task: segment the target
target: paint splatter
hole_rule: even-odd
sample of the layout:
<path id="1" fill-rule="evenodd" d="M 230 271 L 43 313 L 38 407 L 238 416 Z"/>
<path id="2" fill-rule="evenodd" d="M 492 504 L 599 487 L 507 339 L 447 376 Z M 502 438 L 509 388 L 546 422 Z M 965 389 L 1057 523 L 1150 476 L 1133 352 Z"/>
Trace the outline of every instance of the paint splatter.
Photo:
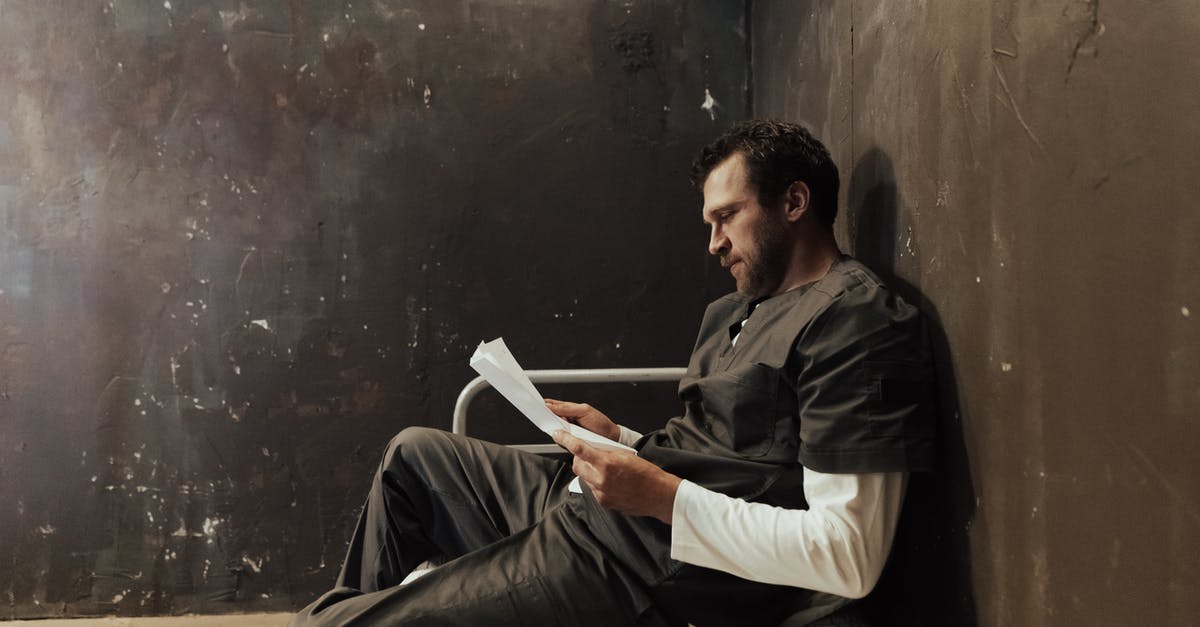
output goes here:
<path id="1" fill-rule="evenodd" d="M 1008 362 L 1002 362 L 1001 367 L 1002 372 L 1010 372 L 1013 368 L 1013 364 L 1012 364 Z"/>
<path id="2" fill-rule="evenodd" d="M 719 105 L 712 96 L 710 91 L 706 87 L 705 92 L 705 98 L 700 108 L 709 113 L 711 121 L 715 121 L 716 117 L 715 112 L 715 108 Z"/>
<path id="3" fill-rule="evenodd" d="M 261 572 L 263 563 L 263 558 L 260 558 L 256 561 L 252 560 L 247 556 L 244 555 L 242 558 L 242 562 L 248 566 L 252 572 L 256 573 L 256 574 Z"/>
<path id="4" fill-rule="evenodd" d="M 1190 317 L 1190 311 L 1188 307 L 1184 306 L 1182 306 L 1180 310 L 1182 315 L 1185 317 Z"/>

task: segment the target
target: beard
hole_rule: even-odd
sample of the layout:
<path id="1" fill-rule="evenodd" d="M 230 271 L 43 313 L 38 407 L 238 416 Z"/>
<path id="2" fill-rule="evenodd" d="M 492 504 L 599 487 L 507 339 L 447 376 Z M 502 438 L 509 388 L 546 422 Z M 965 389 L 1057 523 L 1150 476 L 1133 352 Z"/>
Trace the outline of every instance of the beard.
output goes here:
<path id="1" fill-rule="evenodd" d="M 785 222 L 779 221 L 763 220 L 757 225 L 752 234 L 751 245 L 737 261 L 742 262 L 743 270 L 741 277 L 735 277 L 738 293 L 748 299 L 753 299 L 769 295 L 778 288 L 786 272 L 789 255 L 789 248 Z M 729 267 L 728 257 L 722 259 L 722 265 Z"/>

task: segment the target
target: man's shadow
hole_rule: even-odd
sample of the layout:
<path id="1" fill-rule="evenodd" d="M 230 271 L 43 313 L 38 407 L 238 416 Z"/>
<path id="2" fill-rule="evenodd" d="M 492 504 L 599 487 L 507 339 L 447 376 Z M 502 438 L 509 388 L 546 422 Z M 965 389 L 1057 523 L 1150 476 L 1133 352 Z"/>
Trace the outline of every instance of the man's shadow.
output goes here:
<path id="1" fill-rule="evenodd" d="M 911 267 L 920 267 L 919 248 L 912 244 L 913 220 L 898 191 L 891 158 L 879 148 L 872 148 L 855 164 L 848 189 L 848 213 L 846 217 L 852 255 L 876 272 L 893 291 L 920 309 L 926 320 L 934 357 L 938 390 L 938 439 L 934 473 L 915 473 L 911 476 L 904 513 L 895 543 L 889 575 L 880 592 L 885 598 L 885 606 L 900 610 L 900 616 L 890 615 L 886 625 L 976 625 L 975 605 L 971 583 L 969 529 L 975 510 L 975 497 L 962 430 L 962 418 L 952 357 L 937 308 L 915 285 L 895 275 L 897 255 L 913 257 Z M 904 246 L 896 246 L 903 237 Z"/>

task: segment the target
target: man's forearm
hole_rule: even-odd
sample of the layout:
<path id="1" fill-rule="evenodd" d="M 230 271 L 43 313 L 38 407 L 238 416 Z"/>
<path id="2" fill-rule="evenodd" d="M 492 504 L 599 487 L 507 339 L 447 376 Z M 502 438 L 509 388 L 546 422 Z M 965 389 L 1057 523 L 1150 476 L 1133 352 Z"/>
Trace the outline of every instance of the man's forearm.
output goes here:
<path id="1" fill-rule="evenodd" d="M 735 499 L 684 481 L 676 494 L 673 515 L 671 557 L 680 561 L 720 570 L 755 581 L 801 587 L 854 598 L 866 595 L 880 576 L 892 543 L 906 485 L 907 473 L 875 473 L 855 475 L 831 475 L 805 470 L 805 488 L 810 510 L 791 510 Z"/>

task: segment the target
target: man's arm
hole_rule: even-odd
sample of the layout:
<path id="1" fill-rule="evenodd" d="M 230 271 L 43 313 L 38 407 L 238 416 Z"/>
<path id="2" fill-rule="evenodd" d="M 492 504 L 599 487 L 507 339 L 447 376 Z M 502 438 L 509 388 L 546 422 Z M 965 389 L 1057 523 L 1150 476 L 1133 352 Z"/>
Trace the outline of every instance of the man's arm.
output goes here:
<path id="1" fill-rule="evenodd" d="M 627 451 L 598 449 L 564 431 L 558 431 L 553 434 L 554 440 L 570 452 L 574 457 L 572 469 L 575 475 L 589 486 L 597 501 L 603 506 L 629 515 L 654 517 L 670 525 L 677 491 L 682 479 Z"/>
<path id="2" fill-rule="evenodd" d="M 806 588 L 858 599 L 870 592 L 881 574 L 894 538 L 907 480 L 907 472 L 831 474 L 804 469 L 804 487 L 809 510 L 786 509 L 729 497 L 685 481 L 632 454 L 597 449 L 560 430 L 553 438 L 575 456 L 573 470 L 591 488 L 599 504 L 629 515 L 652 516 L 672 526 L 671 558 L 688 563 L 719 570 L 750 580 Z"/>
<path id="3" fill-rule="evenodd" d="M 632 446 L 640 438 L 641 434 L 622 425 L 617 424 L 597 409 L 585 403 L 577 403 L 562 401 L 554 399 L 545 399 L 546 406 L 554 413 L 572 423 L 627 446 Z"/>
<path id="4" fill-rule="evenodd" d="M 883 570 L 893 540 L 907 482 L 907 472 L 830 474 L 804 469 L 804 489 L 809 506 L 807 510 L 786 509 L 732 498 L 684 480 L 673 503 L 671 555 L 673 559 L 730 573 L 754 581 L 807 588 L 851 598 L 862 598 L 873 588 Z"/>

